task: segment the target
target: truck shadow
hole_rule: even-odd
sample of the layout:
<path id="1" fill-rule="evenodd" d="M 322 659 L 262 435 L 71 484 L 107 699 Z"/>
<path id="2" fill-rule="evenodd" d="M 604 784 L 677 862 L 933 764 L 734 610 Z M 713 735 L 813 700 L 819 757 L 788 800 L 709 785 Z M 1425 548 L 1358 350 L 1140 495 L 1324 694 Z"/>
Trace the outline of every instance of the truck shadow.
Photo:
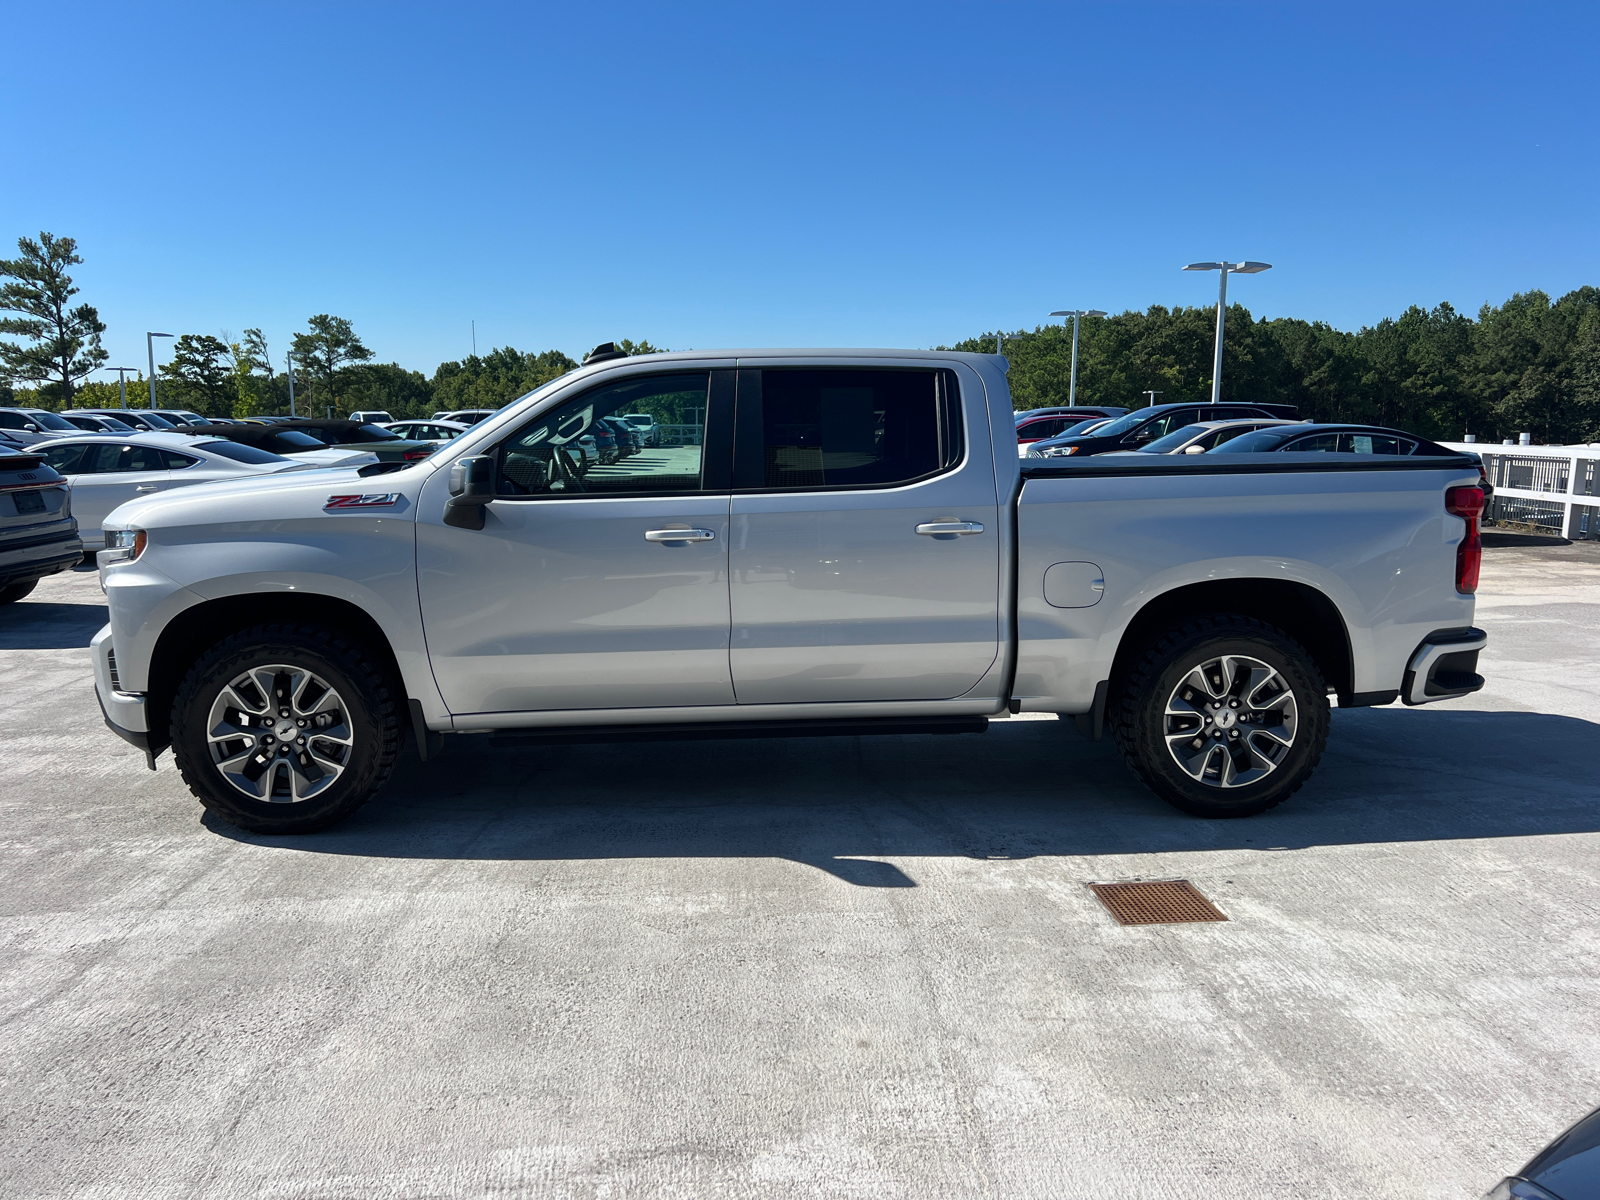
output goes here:
<path id="1" fill-rule="evenodd" d="M 1600 832 L 1599 726 L 1580 719 L 1534 713 L 1394 709 L 1336 711 L 1328 752 L 1310 782 L 1280 808 L 1252 819 L 1215 821 L 1189 817 L 1158 800 L 1131 777 L 1109 743 L 1088 743 L 1065 721 L 997 721 L 986 735 L 849 738 L 568 746 L 496 751 L 480 736 L 450 737 L 443 756 L 423 764 L 408 750 L 387 790 L 344 824 L 317 835 L 288 838 L 249 835 L 208 817 L 207 825 L 223 837 L 300 852 L 448 860 L 575 860 L 605 858 L 777 857 L 811 865 L 861 887 L 914 887 L 914 868 L 878 860 L 946 856 L 986 859 L 1121 855 L 1200 850 L 1285 850 L 1326 845 Z"/>
<path id="2" fill-rule="evenodd" d="M 0 609 L 0 650 L 87 648 L 96 632 L 109 621 L 108 608 L 103 604 L 83 604 L 25 600 Z"/>

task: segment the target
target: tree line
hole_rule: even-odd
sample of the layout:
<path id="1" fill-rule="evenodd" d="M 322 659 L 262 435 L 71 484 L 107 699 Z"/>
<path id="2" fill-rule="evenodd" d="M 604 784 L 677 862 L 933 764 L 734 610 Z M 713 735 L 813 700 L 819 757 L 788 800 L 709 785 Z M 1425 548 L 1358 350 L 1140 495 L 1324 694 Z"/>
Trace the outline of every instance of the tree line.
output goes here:
<path id="1" fill-rule="evenodd" d="M 1298 318 L 1255 319 L 1242 304 L 1228 307 L 1221 392 L 1227 401 L 1294 404 L 1309 419 L 1390 425 L 1450 441 L 1470 432 L 1489 442 L 1529 432 L 1537 444 L 1600 442 L 1600 289 L 1584 286 L 1553 301 L 1542 290 L 1520 293 L 1469 318 L 1445 302 L 1430 309 L 1418 306 L 1352 333 Z M 291 358 L 296 409 L 303 413 L 385 410 L 397 418 L 431 415 L 432 411 L 497 407 L 575 368 L 579 363 L 561 350 L 521 351 L 509 346 L 439 365 L 431 375 L 376 361 L 347 318 L 317 313 L 292 337 L 277 365 L 261 329 L 179 336 L 158 373 L 158 406 L 232 417 L 288 413 Z M 1 332 L 25 341 L 0 341 L 0 402 L 50 408 L 117 407 L 118 383 L 86 380 L 108 361 L 100 340 L 105 328 L 93 306 L 78 303 L 68 268 L 82 262 L 73 239 L 46 234 L 18 240 L 19 257 L 0 262 Z M 1076 400 L 1127 407 L 1210 398 L 1215 308 L 1155 306 L 1081 321 Z M 1003 335 L 1013 401 L 1019 409 L 1065 404 L 1070 391 L 1071 330 L 1054 325 L 987 333 L 938 348 L 992 353 Z M 617 344 L 628 353 L 653 353 L 661 348 L 624 339 Z M 134 407 L 148 403 L 143 374 L 128 384 L 139 389 Z"/>

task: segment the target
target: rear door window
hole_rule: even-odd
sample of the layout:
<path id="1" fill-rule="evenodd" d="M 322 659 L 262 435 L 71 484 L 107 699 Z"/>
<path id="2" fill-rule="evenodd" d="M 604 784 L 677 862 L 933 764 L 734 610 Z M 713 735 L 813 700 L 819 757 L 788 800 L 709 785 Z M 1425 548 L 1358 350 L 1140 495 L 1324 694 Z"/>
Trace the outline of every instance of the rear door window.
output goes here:
<path id="1" fill-rule="evenodd" d="M 161 451 L 167 470 L 182 470 L 193 466 L 200 462 L 199 458 L 169 450 Z"/>
<path id="2" fill-rule="evenodd" d="M 55 471 L 63 475 L 80 473 L 82 469 L 81 463 L 86 451 L 94 448 L 84 444 L 75 445 L 57 445 L 43 450 L 43 457 Z"/>
<path id="3" fill-rule="evenodd" d="M 1387 434 L 1346 433 L 1339 435 L 1340 452 L 1363 454 L 1396 455 L 1409 455 L 1415 450 L 1417 442 Z"/>
<path id="4" fill-rule="evenodd" d="M 101 444 L 93 447 L 93 459 L 87 454 L 80 470 L 93 473 L 154 472 L 166 470 L 163 451 L 157 447 L 129 444 Z"/>
<path id="5" fill-rule="evenodd" d="M 735 484 L 741 489 L 826 489 L 904 484 L 940 473 L 959 462 L 962 446 L 958 386 L 951 371 L 874 369 L 846 370 L 771 369 L 759 372 L 740 370 L 735 459 Z"/>

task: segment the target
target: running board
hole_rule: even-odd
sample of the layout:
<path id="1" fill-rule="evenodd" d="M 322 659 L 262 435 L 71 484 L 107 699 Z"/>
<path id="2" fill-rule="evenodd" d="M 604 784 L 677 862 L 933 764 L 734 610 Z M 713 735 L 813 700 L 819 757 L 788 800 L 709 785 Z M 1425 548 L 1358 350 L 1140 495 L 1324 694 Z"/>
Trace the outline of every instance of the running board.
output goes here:
<path id="1" fill-rule="evenodd" d="M 949 734 L 985 733 L 989 719 L 982 717 L 951 718 L 882 718 L 843 720 L 741 721 L 734 722 L 564 727 L 491 731 L 490 746 L 500 748 L 561 744 L 590 744 L 662 741 L 747 739 L 790 737 L 831 737 L 877 735 Z"/>

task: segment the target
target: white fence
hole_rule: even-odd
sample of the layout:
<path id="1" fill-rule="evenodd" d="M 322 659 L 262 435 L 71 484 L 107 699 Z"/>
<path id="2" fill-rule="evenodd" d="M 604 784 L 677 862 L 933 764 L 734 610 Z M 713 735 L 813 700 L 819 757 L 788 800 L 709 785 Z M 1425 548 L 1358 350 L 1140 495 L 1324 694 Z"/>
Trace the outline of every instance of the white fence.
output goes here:
<path id="1" fill-rule="evenodd" d="M 1494 490 L 1486 517 L 1489 522 L 1517 522 L 1532 525 L 1575 540 L 1600 540 L 1600 448 L 1484 444 L 1480 443 L 1444 443 L 1450 449 L 1479 454 Z"/>

